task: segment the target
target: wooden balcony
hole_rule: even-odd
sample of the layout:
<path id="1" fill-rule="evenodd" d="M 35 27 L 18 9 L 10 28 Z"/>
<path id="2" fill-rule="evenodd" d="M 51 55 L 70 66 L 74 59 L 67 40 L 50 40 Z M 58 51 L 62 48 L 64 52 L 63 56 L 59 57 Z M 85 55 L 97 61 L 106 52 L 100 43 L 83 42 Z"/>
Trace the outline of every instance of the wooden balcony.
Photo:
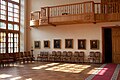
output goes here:
<path id="1" fill-rule="evenodd" d="M 88 23 L 92 23 L 105 22 L 109 22 L 120 21 L 120 2 L 104 3 L 95 3 L 92 1 L 87 1 L 89 2 L 78 3 L 62 5 L 49 7 L 45 7 L 41 8 L 41 11 L 36 11 L 31 13 L 30 27 L 31 26 L 39 26 L 54 25 L 52 26 L 60 25 L 73 24 Z"/>

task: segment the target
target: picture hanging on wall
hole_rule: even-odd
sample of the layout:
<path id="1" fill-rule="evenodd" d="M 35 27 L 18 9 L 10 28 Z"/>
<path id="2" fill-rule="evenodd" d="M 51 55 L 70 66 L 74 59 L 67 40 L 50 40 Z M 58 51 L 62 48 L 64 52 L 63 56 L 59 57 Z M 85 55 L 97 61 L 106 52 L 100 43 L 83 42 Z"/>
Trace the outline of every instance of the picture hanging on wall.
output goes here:
<path id="1" fill-rule="evenodd" d="M 86 49 L 86 40 L 84 39 L 78 39 L 78 49 Z"/>
<path id="2" fill-rule="evenodd" d="M 65 39 L 65 48 L 73 48 L 73 39 Z"/>
<path id="3" fill-rule="evenodd" d="M 60 49 L 61 47 L 61 40 L 59 39 L 54 39 L 54 48 L 55 48 L 58 49 L 56 48 Z"/>
<path id="4" fill-rule="evenodd" d="M 90 49 L 99 49 L 99 40 L 90 40 Z"/>
<path id="5" fill-rule="evenodd" d="M 50 48 L 50 42 L 51 41 L 48 40 L 44 41 L 44 48 Z"/>
<path id="6" fill-rule="evenodd" d="M 34 41 L 34 48 L 36 49 L 40 49 L 40 41 Z"/>

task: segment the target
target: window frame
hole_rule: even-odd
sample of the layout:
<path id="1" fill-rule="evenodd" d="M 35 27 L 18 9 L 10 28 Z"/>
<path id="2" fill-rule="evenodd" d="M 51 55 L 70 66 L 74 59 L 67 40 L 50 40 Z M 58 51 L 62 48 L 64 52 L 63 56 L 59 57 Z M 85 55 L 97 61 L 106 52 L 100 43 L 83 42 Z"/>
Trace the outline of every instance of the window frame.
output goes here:
<path id="1" fill-rule="evenodd" d="M 20 0 L 19 1 L 19 3 L 15 2 L 11 0 L 0 0 L 0 12 L 1 12 L 1 9 L 2 11 L 1 6 L 2 5 L 3 5 L 1 2 L 1 1 L 5 1 L 6 6 L 5 4 L 6 10 L 5 9 L 6 14 L 5 17 L 6 15 L 6 19 L 4 20 L 5 19 L 1 19 L 1 17 L 2 13 L 1 13 L 0 14 L 0 23 L 4 23 L 6 24 L 6 28 L 5 29 L 0 27 L 0 33 L 5 32 L 6 36 L 6 43 L 5 41 L 6 47 L 6 53 L 9 53 L 9 51 L 8 42 L 9 44 L 8 40 L 9 38 L 8 34 L 11 33 L 13 34 L 13 38 L 12 37 L 13 41 L 13 45 L 12 43 L 13 47 L 11 48 L 16 48 L 15 47 L 15 43 L 14 45 L 15 41 L 14 40 L 15 36 L 14 35 L 17 34 L 18 36 L 18 46 L 17 44 L 18 50 L 16 51 L 20 52 L 20 9 L 21 5 L 20 4 Z M 9 8 L 8 3 L 12 3 L 13 5 L 11 13 L 13 13 L 13 17 L 13 21 L 9 21 L 8 19 L 9 15 L 8 12 L 10 12 L 8 9 Z M 17 12 L 18 18 L 14 16 L 14 14 L 16 14 L 16 13 L 15 11 L 14 13 L 14 9 L 18 10 L 18 14 Z M 8 24 L 12 24 L 13 25 L 13 29 L 10 30 L 8 27 L 9 27 Z M 14 26 L 17 25 L 18 25 L 18 27 L 16 31 Z M 14 18 L 17 18 L 18 19 L 17 23 L 15 20 L 14 22 Z M 15 7 L 17 4 L 18 8 L 16 9 Z M 0 53 L 2 53 L 1 50 L 1 46 L 0 49 Z M 13 54 L 14 52 L 15 54 L 15 50 L 13 49 Z M 1 41 L 0 43 L 1 45 Z M 11 51 L 10 54 L 11 53 L 12 53 Z M 0 25 L 1 27 L 1 24 Z"/>

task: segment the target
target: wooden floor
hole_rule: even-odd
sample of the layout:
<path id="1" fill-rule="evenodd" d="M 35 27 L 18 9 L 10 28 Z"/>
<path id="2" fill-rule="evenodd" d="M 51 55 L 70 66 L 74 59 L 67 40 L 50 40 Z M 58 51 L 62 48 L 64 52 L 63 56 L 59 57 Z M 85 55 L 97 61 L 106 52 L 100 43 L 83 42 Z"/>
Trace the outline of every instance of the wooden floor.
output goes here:
<path id="1" fill-rule="evenodd" d="M 88 76 L 92 74 L 93 70 L 94 71 L 102 65 L 103 64 L 91 64 L 93 65 L 87 64 L 78 64 L 64 63 L 60 63 L 44 62 L 34 62 L 32 63 L 31 63 L 27 64 L 29 63 L 22 65 L 23 64 L 19 65 L 14 65 L 14 67 L 12 66 L 1 68 L 0 69 L 0 80 L 83 80 L 88 77 Z"/>

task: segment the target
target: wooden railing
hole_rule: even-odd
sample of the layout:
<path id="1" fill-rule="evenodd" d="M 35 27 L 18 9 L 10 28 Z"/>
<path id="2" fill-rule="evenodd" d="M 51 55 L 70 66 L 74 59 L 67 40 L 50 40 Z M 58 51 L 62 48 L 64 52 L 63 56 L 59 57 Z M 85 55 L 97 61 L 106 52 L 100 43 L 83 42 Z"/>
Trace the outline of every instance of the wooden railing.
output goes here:
<path id="1" fill-rule="evenodd" d="M 113 3 L 105 3 L 107 4 L 103 3 L 97 3 L 93 4 L 96 6 L 94 6 L 95 12 L 94 11 L 95 15 L 95 21 L 98 22 L 103 22 L 116 21 L 120 21 L 120 3 L 116 2 L 111 2 Z"/>
<path id="2" fill-rule="evenodd" d="M 30 26 L 36 26 L 37 23 L 37 26 L 42 25 L 55 25 L 53 26 L 58 25 L 66 24 L 83 23 L 90 23 L 103 22 L 116 21 L 120 21 L 120 4 L 119 2 L 105 3 L 94 3 L 93 1 L 89 1 L 87 2 L 79 3 L 63 5 L 49 7 L 45 7 L 41 8 L 41 11 L 32 12 L 31 15 L 31 20 L 33 23 L 33 18 L 34 16 L 34 21 L 37 22 L 33 25 Z M 37 14 L 39 15 L 34 15 Z"/>
<path id="3" fill-rule="evenodd" d="M 31 12 L 31 16 L 30 20 L 31 18 L 30 22 L 30 26 L 39 26 L 39 22 L 40 16 L 41 15 L 40 11 L 34 11 L 36 12 Z"/>

